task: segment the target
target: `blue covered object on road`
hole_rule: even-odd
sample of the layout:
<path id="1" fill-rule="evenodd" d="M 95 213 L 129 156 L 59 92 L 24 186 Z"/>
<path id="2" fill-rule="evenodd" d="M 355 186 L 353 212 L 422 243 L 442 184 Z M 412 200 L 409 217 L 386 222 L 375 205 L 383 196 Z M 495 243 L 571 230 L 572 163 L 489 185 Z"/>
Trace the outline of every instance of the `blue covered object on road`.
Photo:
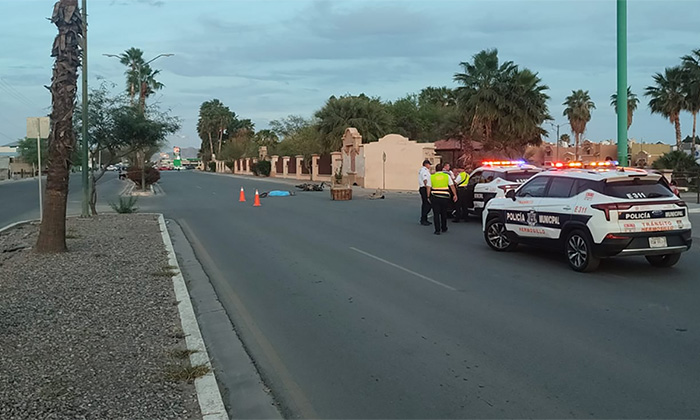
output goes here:
<path id="1" fill-rule="evenodd" d="M 296 195 L 293 192 L 284 190 L 273 190 L 268 192 L 264 192 L 260 194 L 260 197 L 264 198 L 265 197 L 283 197 Z"/>

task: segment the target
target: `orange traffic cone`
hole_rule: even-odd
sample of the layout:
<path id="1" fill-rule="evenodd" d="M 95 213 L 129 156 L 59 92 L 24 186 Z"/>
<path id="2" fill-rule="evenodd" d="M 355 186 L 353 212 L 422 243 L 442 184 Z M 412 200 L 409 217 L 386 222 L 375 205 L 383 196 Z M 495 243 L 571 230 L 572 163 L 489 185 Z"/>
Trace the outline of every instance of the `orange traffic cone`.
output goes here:
<path id="1" fill-rule="evenodd" d="M 239 202 L 244 202 L 246 201 L 244 193 L 244 190 L 242 186 L 241 188 L 239 198 Z"/>
<path id="2" fill-rule="evenodd" d="M 261 206 L 260 200 L 257 188 L 255 192 L 254 205 L 252 206 L 257 207 Z"/>

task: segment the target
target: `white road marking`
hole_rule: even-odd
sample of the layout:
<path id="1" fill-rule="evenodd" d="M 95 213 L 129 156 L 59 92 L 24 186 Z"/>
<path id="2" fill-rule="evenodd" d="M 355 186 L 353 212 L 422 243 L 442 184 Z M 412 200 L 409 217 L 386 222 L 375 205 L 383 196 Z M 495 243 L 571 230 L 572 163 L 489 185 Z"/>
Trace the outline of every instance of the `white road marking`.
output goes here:
<path id="1" fill-rule="evenodd" d="M 201 189 L 203 188 L 200 186 L 196 186 L 196 188 Z"/>
<path id="2" fill-rule="evenodd" d="M 693 214 L 700 213 L 700 208 L 696 208 L 694 209 L 689 209 L 688 212 L 689 213 Z"/>
<path id="3" fill-rule="evenodd" d="M 433 279 L 389 261 L 356 248 L 350 246 L 350 249 L 374 259 L 406 272 L 432 283 L 440 286 L 452 291 L 457 291 L 457 289 Z"/>

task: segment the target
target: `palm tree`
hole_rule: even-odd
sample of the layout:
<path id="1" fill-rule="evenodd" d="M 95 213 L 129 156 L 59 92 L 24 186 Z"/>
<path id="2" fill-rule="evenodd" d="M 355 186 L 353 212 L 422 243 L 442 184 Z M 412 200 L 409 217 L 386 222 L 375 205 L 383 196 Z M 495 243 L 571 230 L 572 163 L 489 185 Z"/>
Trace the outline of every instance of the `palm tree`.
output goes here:
<path id="1" fill-rule="evenodd" d="M 633 119 L 633 114 L 636 110 L 638 106 L 639 100 L 636 94 L 631 92 L 631 88 L 629 85 L 627 88 L 627 128 L 629 129 L 632 123 Z M 611 101 L 610 103 L 613 107 L 617 115 L 618 110 L 617 107 L 617 94 L 615 93 L 610 96 Z"/>
<path id="2" fill-rule="evenodd" d="M 160 73 L 160 70 L 153 70 L 148 64 L 144 64 L 138 69 L 139 85 L 139 90 L 138 88 L 140 107 L 142 111 L 145 109 L 145 102 L 148 97 L 156 91 L 163 88 L 164 84 L 156 80 L 156 76 Z"/>
<path id="3" fill-rule="evenodd" d="M 656 73 L 653 77 L 656 86 L 648 86 L 645 90 L 645 96 L 650 97 L 649 104 L 652 113 L 659 114 L 668 119 L 675 126 L 676 144 L 678 150 L 681 150 L 681 127 L 679 115 L 681 111 L 687 108 L 687 103 L 685 93 L 683 90 L 685 74 L 681 67 L 677 66 L 670 68 L 666 68 L 664 74 Z"/>
<path id="4" fill-rule="evenodd" d="M 682 66 L 685 71 L 684 86 L 683 90 L 686 94 L 686 105 L 685 110 L 689 111 L 693 115 L 692 138 L 692 152 L 694 157 L 695 149 L 696 128 L 697 116 L 700 111 L 700 49 L 695 49 L 690 55 L 682 56 Z"/>
<path id="5" fill-rule="evenodd" d="M 457 89 L 458 101 L 472 114 L 471 129 L 472 134 L 483 139 L 487 143 L 491 140 L 494 125 L 499 118 L 502 109 L 506 106 L 506 102 L 498 88 L 503 78 L 508 77 L 518 68 L 512 61 L 507 61 L 499 65 L 498 53 L 497 49 L 482 50 L 482 51 L 473 56 L 473 63 L 467 62 L 460 62 L 464 72 L 455 74 L 453 80 L 463 85 Z"/>
<path id="6" fill-rule="evenodd" d="M 127 91 L 132 102 L 133 103 L 137 92 L 139 91 L 141 84 L 141 75 L 139 70 L 146 64 L 143 57 L 143 51 L 137 48 L 132 47 L 127 50 L 118 56 L 121 63 L 129 68 L 125 72 L 127 79 Z"/>
<path id="7" fill-rule="evenodd" d="M 388 132 L 391 125 L 391 116 L 387 106 L 377 98 L 371 98 L 363 94 L 356 96 L 343 96 L 339 97 L 331 96 L 323 107 L 314 114 L 318 122 L 317 127 L 324 153 L 340 150 L 343 135 L 347 127 L 354 127 L 361 133 L 364 142 L 376 141 Z"/>
<path id="8" fill-rule="evenodd" d="M 80 44 L 83 33 L 83 25 L 77 0 L 59 0 L 54 7 L 51 22 L 57 26 L 58 32 L 53 44 L 51 55 L 55 60 L 50 91 L 52 96 L 51 127 L 49 138 L 49 158 L 43 215 L 36 247 L 37 252 L 52 253 L 66 251 L 65 225 L 71 153 L 75 146 L 75 138 L 73 120 L 78 74 L 81 56 Z"/>
<path id="9" fill-rule="evenodd" d="M 573 133 L 575 137 L 575 159 L 579 160 L 578 153 L 581 135 L 585 132 L 586 126 L 591 118 L 591 110 L 595 109 L 595 104 L 591 99 L 588 91 L 580 90 L 575 90 L 566 98 L 563 104 L 567 107 L 562 114 L 568 118 Z"/>

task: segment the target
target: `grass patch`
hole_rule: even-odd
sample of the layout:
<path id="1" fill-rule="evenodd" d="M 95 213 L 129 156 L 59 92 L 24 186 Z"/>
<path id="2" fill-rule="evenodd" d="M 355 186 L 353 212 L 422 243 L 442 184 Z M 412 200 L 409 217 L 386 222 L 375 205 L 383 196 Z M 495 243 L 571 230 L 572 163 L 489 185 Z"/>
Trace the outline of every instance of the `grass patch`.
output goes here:
<path id="1" fill-rule="evenodd" d="M 155 271 L 151 273 L 151 276 L 156 277 L 162 277 L 171 278 L 176 275 L 178 274 L 178 272 L 170 269 L 160 269 L 162 270 Z"/>
<path id="2" fill-rule="evenodd" d="M 183 331 L 180 327 L 174 327 L 172 330 L 172 337 L 178 339 L 185 339 L 186 336 Z"/>
<path id="3" fill-rule="evenodd" d="M 169 356 L 174 359 L 187 359 L 191 355 L 198 352 L 197 350 L 189 350 L 177 349 L 169 352 Z"/>
<path id="4" fill-rule="evenodd" d="M 117 203 L 110 202 L 109 204 L 116 213 L 123 214 L 129 214 L 136 213 L 138 209 L 136 206 L 137 198 L 133 196 L 127 197 L 119 197 L 119 202 Z"/>
<path id="5" fill-rule="evenodd" d="M 196 378 L 201 377 L 207 374 L 211 371 L 209 367 L 205 365 L 198 365 L 194 366 L 170 366 L 167 370 L 165 376 L 168 381 L 177 382 L 185 382 L 192 383 Z"/>

